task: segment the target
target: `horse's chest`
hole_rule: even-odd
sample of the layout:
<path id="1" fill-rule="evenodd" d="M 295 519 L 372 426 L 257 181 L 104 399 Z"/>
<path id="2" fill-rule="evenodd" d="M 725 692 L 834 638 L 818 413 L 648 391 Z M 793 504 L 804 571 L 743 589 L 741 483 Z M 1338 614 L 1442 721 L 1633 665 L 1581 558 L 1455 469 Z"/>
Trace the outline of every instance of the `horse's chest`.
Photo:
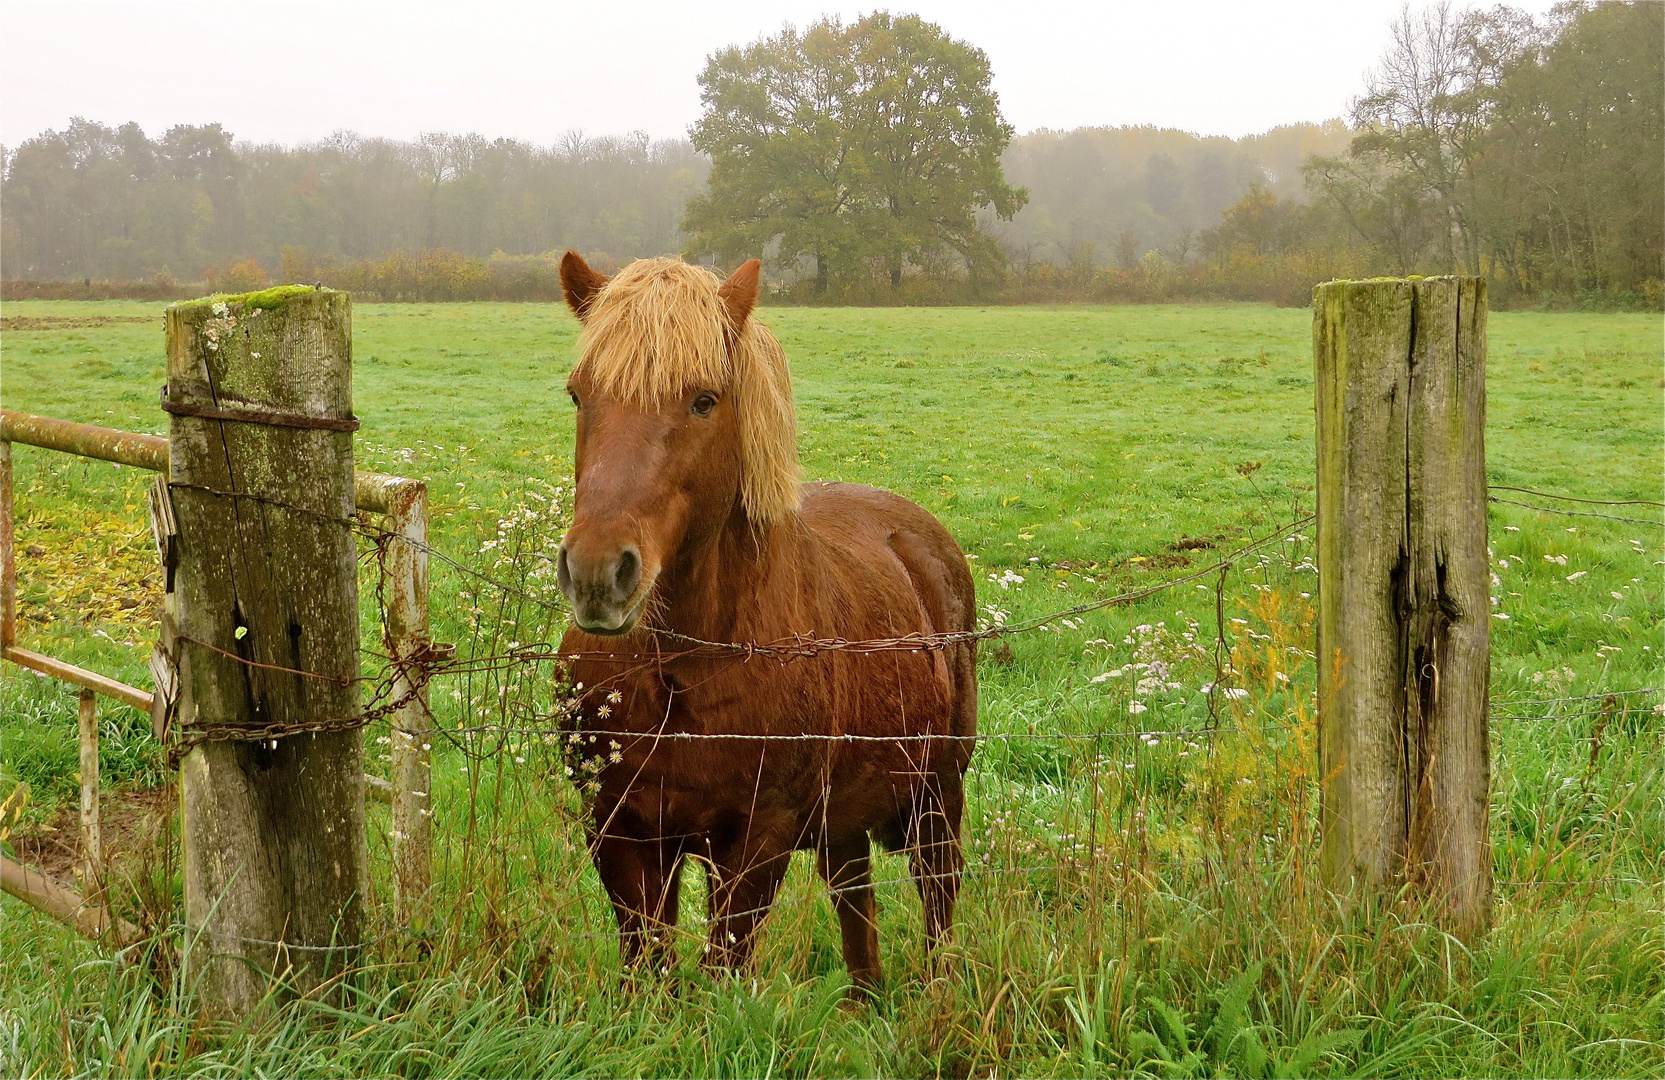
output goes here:
<path id="1" fill-rule="evenodd" d="M 699 672 L 647 678 L 619 688 L 608 719 L 587 718 L 586 726 L 615 729 L 598 747 L 609 754 L 598 780 L 603 804 L 626 809 L 653 831 L 705 832 L 718 820 L 762 813 L 814 818 L 826 804 L 895 787 L 917 770 L 915 736 L 946 730 L 946 712 L 932 653 L 897 652 L 874 655 L 830 655 L 783 664 L 773 659 L 753 658 L 754 670 L 730 668 L 702 679 Z"/>
<path id="2" fill-rule="evenodd" d="M 692 781 L 707 787 L 757 775 L 760 769 L 783 767 L 813 747 L 798 735 L 826 733 L 831 704 L 820 688 L 766 680 L 708 680 L 703 686 L 689 678 L 647 680 L 618 692 L 608 717 L 599 716 L 599 709 L 589 708 L 583 726 L 592 731 L 610 729 L 609 739 L 620 742 L 613 770 L 629 773 L 644 782 L 650 778 L 676 784 Z"/>

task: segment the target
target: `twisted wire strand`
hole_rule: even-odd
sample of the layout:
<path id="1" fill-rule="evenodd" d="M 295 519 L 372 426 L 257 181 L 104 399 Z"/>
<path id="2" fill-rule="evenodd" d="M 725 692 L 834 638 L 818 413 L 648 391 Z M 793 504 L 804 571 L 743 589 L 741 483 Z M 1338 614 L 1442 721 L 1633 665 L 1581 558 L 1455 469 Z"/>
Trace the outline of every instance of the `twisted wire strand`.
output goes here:
<path id="1" fill-rule="evenodd" d="M 1640 519 L 1586 511 L 1576 511 L 1535 505 L 1488 495 L 1488 502 L 1510 505 L 1534 510 L 1539 513 L 1594 518 L 1659 527 L 1665 527 L 1665 520 L 1657 519 Z"/>
<path id="2" fill-rule="evenodd" d="M 1487 486 L 1490 491 L 1509 491 L 1539 497 L 1595 505 L 1617 506 L 1636 505 L 1656 507 L 1665 509 L 1665 502 L 1646 500 L 1615 500 L 1593 499 L 1548 493 L 1520 487 L 1493 484 Z"/>

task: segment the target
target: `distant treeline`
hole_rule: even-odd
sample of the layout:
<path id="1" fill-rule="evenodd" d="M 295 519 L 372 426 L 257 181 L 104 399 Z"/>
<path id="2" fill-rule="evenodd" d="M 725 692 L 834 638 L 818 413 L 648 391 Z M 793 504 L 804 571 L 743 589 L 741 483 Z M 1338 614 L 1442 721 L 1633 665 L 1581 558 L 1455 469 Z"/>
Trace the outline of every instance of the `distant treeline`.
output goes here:
<path id="1" fill-rule="evenodd" d="M 4 298 L 167 298 L 257 288 L 268 281 L 322 282 L 372 300 L 559 300 L 558 255 L 571 246 L 604 271 L 635 257 L 679 251 L 681 207 L 703 183 L 708 164 L 685 143 L 598 139 L 545 148 L 468 136 L 431 136 L 413 144 L 344 136 L 294 149 L 236 144 L 219 127 L 175 128 L 154 141 L 132 124 L 116 129 L 80 120 L 29 142 L 7 156 L 4 195 Z M 1146 127 L 1035 133 L 1015 140 L 1003 159 L 1010 179 L 1031 191 L 1031 201 L 1012 222 L 992 223 L 1008 266 L 1001 279 L 976 286 L 958 276 L 911 273 L 894 289 L 887 278 L 841 283 L 819 298 L 794 274 L 771 274 L 778 301 L 879 304 L 1072 300 L 1132 301 L 1193 296 L 1303 301 L 1310 283 L 1300 271 L 1239 261 L 1223 268 L 1198 261 L 1203 253 L 1245 231 L 1240 201 L 1260 212 L 1268 195 L 1284 214 L 1308 200 L 1300 167 L 1313 154 L 1344 152 L 1353 135 L 1343 123 L 1284 127 L 1262 136 L 1233 140 Z"/>
<path id="2" fill-rule="evenodd" d="M 1322 124 L 1296 124 L 1237 140 L 1151 127 L 1085 128 L 1067 132 L 1042 131 L 1015 139 L 1003 158 L 1009 180 L 1028 190 L 1031 202 L 1010 224 L 992 223 L 1014 269 L 1022 271 L 1038 264 L 1079 271 L 1085 265 L 1131 269 L 1153 249 L 1178 265 L 1197 257 L 1204 236 L 1222 224 L 1222 214 L 1256 186 L 1287 202 L 1305 203 L 1309 198 L 1302 167 L 1311 157 L 1344 154 L 1355 134 L 1342 120 L 1332 120 Z"/>
<path id="3" fill-rule="evenodd" d="M 1238 298 L 1305 304 L 1312 283 L 1335 276 L 1459 272 L 1488 275 L 1496 302 L 1660 307 L 1665 224 L 1664 5 L 1571 2 L 1540 21 L 1508 8 L 1460 14 L 1443 5 L 1404 15 L 1348 121 L 1292 125 L 1237 141 L 1146 127 L 1041 131 L 1012 140 L 1000 158 L 1005 182 L 1028 198 L 1010 222 L 985 211 L 979 225 L 999 248 L 994 273 L 926 252 L 817 280 L 813 262 L 765 259 L 777 302 L 876 304 Z M 558 299 L 558 253 L 575 247 L 603 270 L 644 254 L 700 253 L 683 229 L 689 199 L 706 191 L 711 163 L 687 142 L 573 136 L 554 146 L 437 133 L 408 142 L 343 135 L 295 148 L 239 143 L 217 125 L 175 128 L 151 139 L 134 123 L 115 128 L 82 120 L 4 151 L 0 256 L 5 296 L 164 296 L 255 287 L 270 280 L 319 282 L 379 300 Z"/>
<path id="4" fill-rule="evenodd" d="M 77 119 L 65 131 L 45 133 L 6 155 L 2 257 L 9 295 L 85 295 L 94 282 L 147 282 L 156 293 L 190 292 L 190 282 L 226 289 L 272 280 L 319 281 L 382 299 L 558 299 L 557 256 L 570 246 L 604 269 L 639 256 L 679 252 L 683 204 L 703 186 L 710 164 L 685 142 L 576 138 L 550 148 L 473 136 L 432 135 L 411 143 L 344 135 L 294 148 L 236 143 L 219 125 L 175 128 L 152 140 L 134 123 L 117 128 Z M 1030 187 L 1031 203 L 994 232 L 1017 279 L 1073 281 L 1081 260 L 1129 269 L 1153 246 L 1183 263 L 1225 210 L 1258 183 L 1294 202 L 1305 198 L 1300 165 L 1311 153 L 1344 151 L 1352 135 L 1344 124 L 1283 127 L 1263 136 L 1234 140 L 1145 127 L 1034 133 L 1014 141 L 1003 162 L 1013 182 Z M 910 297 L 953 288 L 951 282 L 909 281 Z"/>
<path id="5" fill-rule="evenodd" d="M 1349 123 L 1282 128 L 1253 140 L 1199 140 L 1144 129 L 1090 130 L 1017 139 L 1006 153 L 1010 179 L 1031 189 L 1031 206 L 1000 232 L 1012 270 L 1010 290 L 1025 298 L 1166 299 L 1188 296 L 1235 297 L 1305 303 L 1311 284 L 1331 277 L 1452 272 L 1487 275 L 1495 303 L 1661 308 L 1665 241 L 1665 5 L 1657 3 L 1561 3 L 1543 21 L 1508 7 L 1461 13 L 1443 3 L 1401 15 Z"/>
<path id="6" fill-rule="evenodd" d="M 339 134 L 322 142 L 290 148 L 237 142 L 218 125 L 174 127 L 154 140 L 132 123 L 115 128 L 77 118 L 62 132 L 47 132 L 5 153 L 0 251 L 6 279 L 135 279 L 156 276 L 211 281 L 250 259 L 277 276 L 286 250 L 323 268 L 380 260 L 389 253 L 445 249 L 472 257 L 532 254 L 571 247 L 612 259 L 677 250 L 684 205 L 703 186 L 708 164 L 684 142 L 651 142 L 644 136 L 567 139 L 551 148 L 472 135 L 431 134 L 411 143 Z"/>

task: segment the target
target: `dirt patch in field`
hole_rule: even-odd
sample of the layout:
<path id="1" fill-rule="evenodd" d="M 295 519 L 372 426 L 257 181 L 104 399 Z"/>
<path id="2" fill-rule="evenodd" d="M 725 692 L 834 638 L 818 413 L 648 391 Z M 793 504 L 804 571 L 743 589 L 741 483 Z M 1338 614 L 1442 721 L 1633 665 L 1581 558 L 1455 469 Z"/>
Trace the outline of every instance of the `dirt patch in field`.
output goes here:
<path id="1" fill-rule="evenodd" d="M 37 317 L 15 316 L 0 318 L 0 331 L 33 330 L 63 330 L 101 327 L 114 324 L 145 323 L 160 322 L 160 316 L 125 316 Z"/>
<path id="2" fill-rule="evenodd" d="M 1195 537 L 1185 536 L 1166 546 L 1172 552 L 1203 550 L 1217 547 L 1219 541 L 1224 539 L 1224 534 L 1218 534 L 1211 536 L 1203 536 Z"/>
<path id="3" fill-rule="evenodd" d="M 177 804 L 173 785 L 147 789 L 120 789 L 103 793 L 100 809 L 100 831 L 106 865 L 112 878 L 121 878 L 123 864 L 142 863 L 152 856 L 161 840 L 162 828 Z M 19 863 L 41 870 L 66 883 L 78 883 L 76 871 L 81 862 L 81 835 L 78 805 L 66 803 L 49 823 L 34 831 L 14 833 L 9 839 Z"/>

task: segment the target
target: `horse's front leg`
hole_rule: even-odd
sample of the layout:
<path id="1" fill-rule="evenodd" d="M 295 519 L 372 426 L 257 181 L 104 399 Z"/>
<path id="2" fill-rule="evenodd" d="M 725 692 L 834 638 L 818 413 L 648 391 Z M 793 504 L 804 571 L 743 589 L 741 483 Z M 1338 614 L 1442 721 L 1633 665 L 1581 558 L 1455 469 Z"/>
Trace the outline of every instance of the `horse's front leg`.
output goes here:
<path id="1" fill-rule="evenodd" d="M 673 959 L 683 852 L 679 842 L 662 839 L 640 839 L 604 834 L 591 843 L 592 857 L 613 907 L 619 927 L 622 961 L 632 968 L 646 960 L 654 971 L 668 971 Z"/>
<path id="2" fill-rule="evenodd" d="M 771 905 L 788 869 L 792 850 L 790 845 L 766 841 L 748 843 L 740 842 L 711 846 L 708 903 L 711 924 L 710 936 L 702 962 L 706 968 L 741 968 L 751 960 L 756 932 Z"/>

